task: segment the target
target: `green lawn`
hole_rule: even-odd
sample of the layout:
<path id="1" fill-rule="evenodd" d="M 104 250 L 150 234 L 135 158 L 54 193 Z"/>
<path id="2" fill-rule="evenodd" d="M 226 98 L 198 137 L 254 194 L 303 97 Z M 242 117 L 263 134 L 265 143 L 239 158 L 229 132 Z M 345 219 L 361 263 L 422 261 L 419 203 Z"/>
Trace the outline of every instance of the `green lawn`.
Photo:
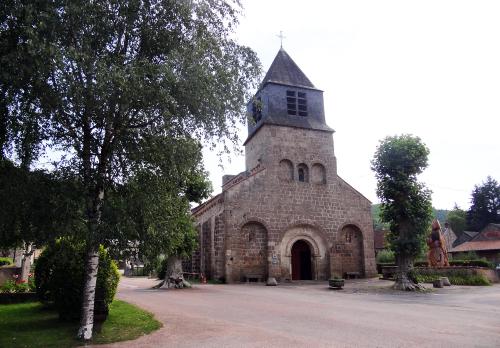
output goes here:
<path id="1" fill-rule="evenodd" d="M 78 323 L 70 322 L 60 322 L 56 312 L 48 309 L 38 302 L 20 304 L 0 305 L 0 347 L 63 347 L 73 347 L 83 344 L 74 338 L 78 328 Z M 137 307 L 122 301 L 115 300 L 112 304 L 108 318 L 101 328 L 101 332 L 94 335 L 93 344 L 101 344 L 134 339 L 151 332 L 161 327 L 161 323 L 154 319 L 153 315 Z"/>

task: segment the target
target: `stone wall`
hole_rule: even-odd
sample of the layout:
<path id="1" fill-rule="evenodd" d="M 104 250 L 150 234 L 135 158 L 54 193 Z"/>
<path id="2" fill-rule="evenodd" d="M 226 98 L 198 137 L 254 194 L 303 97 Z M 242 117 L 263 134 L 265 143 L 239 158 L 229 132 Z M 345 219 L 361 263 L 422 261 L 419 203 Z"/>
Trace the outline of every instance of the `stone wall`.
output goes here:
<path id="1" fill-rule="evenodd" d="M 198 247 L 193 253 L 191 257 L 183 263 L 184 270 L 188 272 L 198 273 L 202 273 L 209 278 L 220 278 L 224 276 L 224 220 L 222 216 L 224 207 L 223 202 L 223 196 L 219 194 L 208 201 L 197 207 L 193 211 L 193 217 L 195 217 L 198 234 Z"/>
<path id="2" fill-rule="evenodd" d="M 231 265 L 226 271 L 231 273 L 240 256 L 236 254 L 241 226 L 247 222 L 258 222 L 265 226 L 268 236 L 268 263 L 269 275 L 285 279 L 288 275 L 280 265 L 284 257 L 280 248 L 286 232 L 297 226 L 307 226 L 318 231 L 323 237 L 326 246 L 324 255 L 317 255 L 323 262 L 327 262 L 326 271 L 317 272 L 318 279 L 325 279 L 330 276 L 329 267 L 330 253 L 338 241 L 340 232 L 345 225 L 353 225 L 359 229 L 362 241 L 357 248 L 363 247 L 362 254 L 363 271 L 367 277 L 376 274 L 373 244 L 373 231 L 370 207 L 371 203 L 336 174 L 336 161 L 333 148 L 333 139 L 331 133 L 287 127 L 264 125 L 253 137 L 246 147 L 247 169 L 260 166 L 262 170 L 224 191 L 224 206 L 228 213 L 226 221 L 227 251 L 231 256 L 225 261 Z M 314 170 L 308 181 L 302 182 L 298 181 L 298 165 L 306 165 L 311 174 L 311 168 L 322 168 Z M 283 159 L 292 164 L 294 172 L 293 179 L 283 174 Z M 341 261 L 332 263 L 332 269 L 342 272 Z M 240 275 L 232 274 L 229 279 L 236 281 Z"/>

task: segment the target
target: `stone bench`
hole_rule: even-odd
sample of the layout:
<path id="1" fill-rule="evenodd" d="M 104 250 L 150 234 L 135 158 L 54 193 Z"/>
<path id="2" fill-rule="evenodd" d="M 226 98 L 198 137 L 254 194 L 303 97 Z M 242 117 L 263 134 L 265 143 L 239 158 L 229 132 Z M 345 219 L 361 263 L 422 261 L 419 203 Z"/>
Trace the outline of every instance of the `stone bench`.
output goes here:
<path id="1" fill-rule="evenodd" d="M 360 277 L 360 272 L 346 272 L 346 279 L 356 279 Z"/>
<path id="2" fill-rule="evenodd" d="M 397 271 L 397 266 L 382 266 L 382 279 L 395 279 L 395 275 Z"/>
<path id="3" fill-rule="evenodd" d="M 245 278 L 246 283 L 252 282 L 250 281 L 253 280 L 257 282 L 262 282 L 263 276 L 262 274 L 247 274 L 246 273 Z"/>

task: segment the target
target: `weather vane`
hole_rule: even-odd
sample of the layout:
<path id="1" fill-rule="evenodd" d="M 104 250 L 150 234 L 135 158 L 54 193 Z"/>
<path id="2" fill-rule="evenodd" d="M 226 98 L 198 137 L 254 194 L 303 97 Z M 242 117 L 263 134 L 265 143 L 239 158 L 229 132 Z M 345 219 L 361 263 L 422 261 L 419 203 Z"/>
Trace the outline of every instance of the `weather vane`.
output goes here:
<path id="1" fill-rule="evenodd" d="M 279 35 L 276 36 L 280 38 L 280 45 L 282 49 L 283 46 L 283 39 L 287 38 L 284 36 L 282 31 L 281 30 Z"/>

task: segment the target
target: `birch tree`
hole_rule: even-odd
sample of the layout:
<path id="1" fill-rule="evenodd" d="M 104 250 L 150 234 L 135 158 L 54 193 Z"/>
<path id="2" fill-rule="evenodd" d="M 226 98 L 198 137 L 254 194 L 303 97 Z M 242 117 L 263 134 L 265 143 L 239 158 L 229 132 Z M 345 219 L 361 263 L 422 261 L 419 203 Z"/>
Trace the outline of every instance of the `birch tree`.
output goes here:
<path id="1" fill-rule="evenodd" d="M 237 1 L 196 0 L 190 1 L 164 0 L 43 1 L 5 0 L 0 6 L 0 92 L 2 97 L 1 116 L 2 127 L 8 127 L 12 120 L 27 109 L 33 112 L 27 115 L 41 126 L 43 150 L 57 150 L 62 155 L 55 165 L 77 175 L 84 189 L 86 233 L 86 274 L 81 322 L 77 337 L 88 341 L 92 336 L 94 299 L 98 259 L 98 247 L 105 235 L 102 230 L 102 213 L 109 187 L 116 182 L 124 182 L 139 169 L 161 174 L 162 168 L 155 163 L 162 151 L 159 140 L 175 137 L 194 137 L 207 140 L 237 141 L 235 126 L 245 118 L 244 104 L 250 97 L 249 93 L 256 85 L 260 70 L 258 59 L 252 50 L 235 42 L 233 35 L 240 9 Z M 0 133 L 4 148 L 9 138 L 9 131 Z"/>

